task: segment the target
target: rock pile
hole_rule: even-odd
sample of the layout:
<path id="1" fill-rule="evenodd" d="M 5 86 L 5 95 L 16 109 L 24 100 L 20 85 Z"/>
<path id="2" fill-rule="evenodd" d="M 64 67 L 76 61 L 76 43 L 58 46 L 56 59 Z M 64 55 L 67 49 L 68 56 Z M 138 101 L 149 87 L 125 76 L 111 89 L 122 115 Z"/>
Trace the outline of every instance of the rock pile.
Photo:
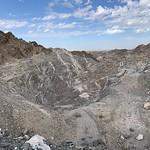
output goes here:
<path id="1" fill-rule="evenodd" d="M 8 135 L 6 136 L 1 134 L 0 139 L 0 150 L 107 150 L 107 148 L 105 144 L 100 140 L 94 141 L 92 144 L 88 145 L 88 144 L 84 146 L 80 147 L 79 147 L 74 143 L 71 141 L 67 141 L 63 142 L 59 145 L 54 144 L 50 143 L 44 138 L 42 136 L 36 135 L 35 135 L 28 140 L 24 137 L 23 136 L 17 137 L 15 137 L 15 138 L 10 135 Z"/>

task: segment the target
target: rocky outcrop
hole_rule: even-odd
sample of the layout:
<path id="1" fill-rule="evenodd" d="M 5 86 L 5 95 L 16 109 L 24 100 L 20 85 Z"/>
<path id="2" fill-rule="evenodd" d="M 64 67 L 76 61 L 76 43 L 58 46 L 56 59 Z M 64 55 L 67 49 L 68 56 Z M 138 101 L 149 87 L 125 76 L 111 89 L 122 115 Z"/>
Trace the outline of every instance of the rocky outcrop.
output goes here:
<path id="1" fill-rule="evenodd" d="M 0 31 L 0 64 L 3 64 L 11 61 L 15 61 L 15 60 L 29 57 L 33 56 L 35 54 L 39 54 L 41 52 L 51 52 L 51 50 L 49 49 L 45 49 L 43 46 L 39 45 L 35 42 L 30 42 L 28 43 L 21 39 L 16 38 L 11 32 L 6 33 L 6 34 Z"/>

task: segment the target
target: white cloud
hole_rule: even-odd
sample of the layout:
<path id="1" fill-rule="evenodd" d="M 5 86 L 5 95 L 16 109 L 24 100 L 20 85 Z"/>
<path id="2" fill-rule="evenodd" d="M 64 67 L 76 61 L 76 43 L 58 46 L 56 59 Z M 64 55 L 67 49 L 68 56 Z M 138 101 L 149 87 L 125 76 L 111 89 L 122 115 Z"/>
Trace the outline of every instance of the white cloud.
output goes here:
<path id="1" fill-rule="evenodd" d="M 42 22 L 44 23 L 40 23 L 37 27 L 37 28 L 39 32 L 46 32 L 44 33 L 49 32 L 56 30 L 59 30 L 72 29 L 76 27 L 77 26 L 78 26 L 76 22 L 66 23 L 62 22 L 64 23 L 59 23 L 55 24 L 57 23 L 47 22 Z"/>
<path id="2" fill-rule="evenodd" d="M 117 0 L 124 4 L 123 5 L 111 7 L 104 7 L 100 5 L 95 8 L 92 5 L 91 0 L 62 0 L 60 4 L 60 0 L 54 0 L 53 2 L 49 3 L 50 7 L 58 4 L 63 5 L 61 4 L 67 3 L 68 7 L 72 7 L 71 5 L 79 4 L 79 7 L 76 7 L 72 12 L 66 13 L 60 13 L 51 11 L 49 15 L 39 18 L 35 18 L 34 20 L 40 22 L 37 26 L 38 30 L 42 28 L 45 32 L 48 32 L 53 29 L 65 29 L 74 28 L 78 31 L 77 24 L 78 24 L 82 22 L 82 26 L 80 26 L 80 29 L 84 29 L 89 30 L 88 25 L 89 25 L 87 22 L 94 24 L 96 22 L 103 25 L 104 26 L 104 30 L 103 34 L 115 34 L 124 32 L 127 30 L 131 30 L 137 33 L 145 32 L 149 32 L 150 26 L 150 0 Z M 75 19 L 73 20 L 77 22 L 76 24 L 66 23 L 70 18 Z M 53 23 L 51 22 L 56 22 L 55 21 L 60 23 Z M 101 30 L 100 27 L 99 30 Z"/>
<path id="3" fill-rule="evenodd" d="M 150 0 L 140 0 L 140 4 L 142 5 L 146 5 L 150 7 Z"/>
<path id="4" fill-rule="evenodd" d="M 41 19 L 41 20 L 46 21 L 56 19 L 66 19 L 72 16 L 72 14 L 68 13 L 52 13 L 49 15 L 45 16 L 42 18 Z"/>
<path id="5" fill-rule="evenodd" d="M 98 6 L 96 10 L 93 10 L 93 8 L 87 9 L 85 12 L 84 9 L 80 10 L 81 14 L 84 12 L 84 15 L 80 15 L 80 17 L 81 17 L 86 20 L 86 19 L 95 21 L 96 20 L 103 23 L 107 27 L 116 26 L 117 24 L 120 28 L 119 30 L 117 29 L 113 30 L 112 34 L 113 33 L 115 33 L 120 32 L 124 30 L 133 29 L 133 30 L 141 28 L 142 30 L 144 27 L 144 31 L 150 32 L 146 29 L 149 28 L 150 28 L 150 0 L 123 0 L 121 1 L 125 4 L 122 6 L 114 6 L 114 8 L 110 8 L 101 6 L 102 5 Z M 111 34 L 111 31 L 108 30 L 108 34 L 110 32 Z"/>
<path id="6" fill-rule="evenodd" d="M 2 19 L 4 20 L 0 20 L 0 28 L 7 29 L 19 28 L 24 27 L 28 25 L 28 22 L 26 21 L 22 21 L 12 20 L 8 20 Z"/>
<path id="7" fill-rule="evenodd" d="M 150 32 L 150 28 L 144 28 L 142 29 L 141 27 L 140 29 L 136 29 L 135 32 L 138 33 Z"/>
<path id="8" fill-rule="evenodd" d="M 76 30 L 70 31 L 63 31 L 59 30 L 55 31 L 51 30 L 45 30 L 45 32 L 29 32 L 25 35 L 23 36 L 29 37 L 33 37 L 31 38 L 36 37 L 42 37 L 40 38 L 44 37 L 48 37 L 46 38 L 53 37 L 64 37 L 62 38 L 67 37 L 77 36 L 92 35 L 100 35 L 105 34 L 101 31 L 96 31 L 98 30 L 94 31 L 79 31 L 81 30 L 77 31 Z"/>
<path id="9" fill-rule="evenodd" d="M 106 34 L 112 34 L 121 33 L 125 31 L 120 29 L 116 29 L 110 28 L 112 29 L 108 29 L 103 33 Z"/>
<path id="10" fill-rule="evenodd" d="M 53 1 L 48 3 L 48 7 L 51 8 L 58 6 L 64 6 L 62 7 L 72 8 L 73 7 L 73 3 L 71 1 L 67 0 L 55 0 Z"/>
<path id="11" fill-rule="evenodd" d="M 5 29 L 18 28 L 26 26 L 28 27 L 30 31 L 35 31 L 47 33 L 51 32 L 55 30 L 67 30 L 74 29 L 74 30 L 71 34 L 69 31 L 68 35 L 75 34 L 73 35 L 92 34 L 100 35 L 105 34 L 113 34 L 122 33 L 126 31 L 127 30 L 131 30 L 137 33 L 150 32 L 150 0 L 117 0 L 124 4 L 123 5 L 111 7 L 104 7 L 100 5 L 95 8 L 92 5 L 92 0 L 61 0 L 61 4 L 60 2 L 59 4 L 60 0 L 55 0 L 49 3 L 49 7 L 53 7 L 57 5 L 66 5 L 65 7 L 69 8 L 73 7 L 72 12 L 66 13 L 62 13 L 54 12 L 52 9 L 49 14 L 49 15 L 46 16 L 33 18 L 29 25 L 29 23 L 25 21 L 7 20 L 0 20 L 0 27 Z M 95 29 L 89 27 L 90 22 L 91 23 L 93 27 L 95 22 L 100 24 L 100 26 Z M 70 17 L 74 21 L 70 22 Z M 103 29 L 101 29 L 101 25 L 103 25 Z M 93 30 L 90 33 L 89 30 Z M 76 5 L 76 7 L 73 6 Z"/>
<path id="12" fill-rule="evenodd" d="M 92 3 L 92 0 L 73 0 L 73 4 L 74 3 L 78 5 L 88 5 Z"/>
<path id="13" fill-rule="evenodd" d="M 30 30 L 27 32 L 30 34 L 35 32 L 31 30 Z"/>
<path id="14" fill-rule="evenodd" d="M 48 3 L 48 7 L 51 8 L 58 6 L 63 6 L 68 8 L 72 8 L 76 6 L 83 6 L 81 5 L 85 6 L 90 4 L 93 2 L 90 0 L 53 0 L 53 1 Z"/>
<path id="15" fill-rule="evenodd" d="M 92 10 L 92 6 L 90 5 L 87 6 L 83 8 L 79 8 L 72 13 L 72 17 L 73 16 L 77 18 L 83 18 L 83 19 L 89 16 L 90 16 Z"/>
<path id="16" fill-rule="evenodd" d="M 108 9 L 101 7 L 103 6 L 98 6 L 96 11 L 95 14 L 96 15 L 101 15 L 109 13 L 108 12 L 107 9 L 108 11 Z"/>
<path id="17" fill-rule="evenodd" d="M 68 23 L 59 23 L 56 27 L 56 28 L 63 29 L 67 29 L 74 28 L 75 27 L 77 23 L 75 22 L 70 23 L 66 24 Z"/>
<path id="18" fill-rule="evenodd" d="M 83 4 L 84 7 L 78 7 L 71 12 L 69 13 L 65 13 L 51 12 L 50 15 L 45 16 L 41 18 L 37 18 L 33 20 L 37 21 L 41 21 L 38 26 L 38 29 L 41 29 L 41 25 L 45 32 L 49 32 L 50 30 L 58 28 L 59 29 L 76 28 L 79 20 L 83 23 L 82 27 L 80 28 L 84 29 L 84 28 L 88 29 L 88 21 L 95 23 L 95 22 L 99 22 L 99 23 L 104 25 L 105 30 L 102 34 L 115 34 L 124 32 L 127 30 L 131 30 L 137 33 L 142 32 L 149 32 L 150 26 L 150 9 L 149 5 L 150 0 L 118 0 L 125 5 L 115 6 L 113 8 L 105 7 L 99 5 L 95 10 L 91 4 L 91 0 L 71 0 L 73 1 L 65 0 L 61 1 L 64 2 L 68 2 L 73 4 L 73 2 L 79 4 Z M 70 18 L 74 19 L 77 23 L 77 24 L 65 23 L 61 23 L 64 22 L 69 22 L 67 21 L 68 19 Z M 52 7 L 52 3 L 57 3 L 61 0 L 54 0 L 51 4 Z M 60 23 L 54 24 L 52 23 L 54 20 L 58 22 Z M 84 5 L 87 3 L 89 5 Z"/>
<path id="19" fill-rule="evenodd" d="M 47 16 L 43 16 L 45 17 L 38 19 L 41 20 L 46 21 L 55 19 L 57 17 L 53 15 L 49 15 Z M 34 20 L 35 20 L 35 19 L 34 18 Z"/>

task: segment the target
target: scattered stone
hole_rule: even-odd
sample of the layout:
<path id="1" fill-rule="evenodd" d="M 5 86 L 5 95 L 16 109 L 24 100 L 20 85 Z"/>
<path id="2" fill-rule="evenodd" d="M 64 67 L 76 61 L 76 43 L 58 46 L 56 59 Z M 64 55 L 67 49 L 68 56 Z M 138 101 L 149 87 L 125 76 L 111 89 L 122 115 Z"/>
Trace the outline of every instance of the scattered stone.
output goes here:
<path id="1" fill-rule="evenodd" d="M 38 135 L 35 135 L 29 140 L 28 141 L 19 137 L 17 137 L 13 138 L 12 136 L 6 137 L 2 137 L 0 140 L 0 150 L 33 150 L 108 150 L 105 143 L 100 139 L 96 140 L 89 144 L 83 145 L 81 148 L 73 142 L 69 140 L 70 141 L 65 141 L 63 142 L 59 145 L 53 144 L 55 143 L 50 143 L 50 144 L 42 137 Z"/>
<path id="2" fill-rule="evenodd" d="M 136 140 L 140 141 L 144 139 L 144 138 L 143 134 L 139 134 L 136 138 Z"/>
<path id="3" fill-rule="evenodd" d="M 66 141 L 60 144 L 64 147 L 72 148 L 75 147 L 75 144 L 71 141 Z"/>
<path id="4" fill-rule="evenodd" d="M 127 139 L 131 138 L 131 134 L 129 133 L 125 133 L 127 134 L 123 134 L 123 136 L 126 140 Z"/>
<path id="5" fill-rule="evenodd" d="M 87 99 L 86 98 L 88 99 L 90 97 L 88 93 L 84 92 L 85 93 L 80 94 L 79 97 Z"/>
<path id="6" fill-rule="evenodd" d="M 30 137 L 28 135 L 24 135 L 25 140 L 29 140 Z"/>
<path id="7" fill-rule="evenodd" d="M 51 140 L 54 140 L 54 137 L 51 137 Z"/>
<path id="8" fill-rule="evenodd" d="M 7 129 L 3 131 L 3 136 L 6 137 L 10 135 L 8 129 Z"/>
<path id="9" fill-rule="evenodd" d="M 124 70 L 120 70 L 122 71 L 117 74 L 116 73 L 116 77 L 118 77 L 119 78 L 124 76 L 127 71 L 128 70 L 122 69 Z"/>
<path id="10" fill-rule="evenodd" d="M 26 128 L 23 133 L 25 135 L 27 135 L 29 132 Z"/>
<path id="11" fill-rule="evenodd" d="M 101 113 L 99 116 L 100 119 L 104 118 L 104 117 Z"/>
<path id="12" fill-rule="evenodd" d="M 121 135 L 120 138 L 123 140 L 125 140 L 124 136 Z"/>
<path id="13" fill-rule="evenodd" d="M 149 110 L 150 110 L 150 102 L 145 102 L 144 105 L 144 109 Z"/>
<path id="14" fill-rule="evenodd" d="M 17 138 L 19 141 L 23 140 L 25 138 L 21 136 Z"/>

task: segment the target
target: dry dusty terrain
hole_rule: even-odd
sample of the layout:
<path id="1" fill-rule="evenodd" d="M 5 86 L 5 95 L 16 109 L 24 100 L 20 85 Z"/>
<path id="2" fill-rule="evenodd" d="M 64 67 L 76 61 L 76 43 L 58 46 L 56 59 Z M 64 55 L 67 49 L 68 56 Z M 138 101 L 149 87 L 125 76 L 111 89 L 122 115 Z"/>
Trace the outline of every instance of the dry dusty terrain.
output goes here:
<path id="1" fill-rule="evenodd" d="M 0 34 L 0 121 L 0 126 L 1 130 L 8 130 L 10 135 L 14 137 L 19 136 L 26 131 L 30 131 L 31 135 L 38 134 L 44 137 L 50 142 L 58 145 L 63 142 L 67 141 L 71 141 L 79 148 L 85 147 L 88 149 L 99 150 L 103 149 L 114 150 L 150 150 L 150 105 L 150 78 L 150 44 L 146 45 L 141 45 L 132 50 L 115 50 L 107 52 L 70 52 L 64 49 L 52 48 L 47 49 L 39 45 L 35 42 L 28 43 L 16 37 L 10 33 L 6 34 L 2 32 Z"/>

